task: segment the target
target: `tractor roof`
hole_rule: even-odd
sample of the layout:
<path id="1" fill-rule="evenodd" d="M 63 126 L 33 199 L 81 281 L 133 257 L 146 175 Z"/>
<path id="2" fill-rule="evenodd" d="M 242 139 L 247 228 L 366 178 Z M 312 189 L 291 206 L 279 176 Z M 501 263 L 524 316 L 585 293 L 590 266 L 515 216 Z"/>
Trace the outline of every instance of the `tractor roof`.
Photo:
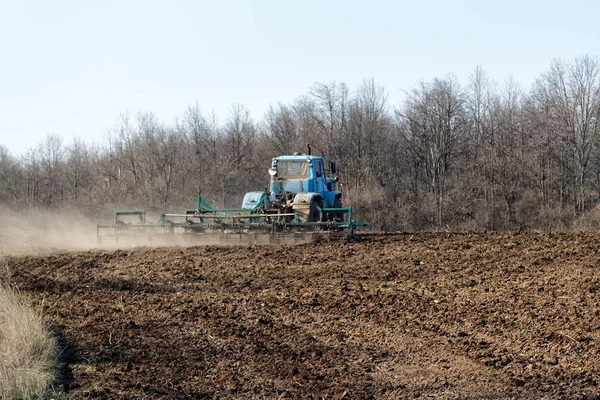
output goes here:
<path id="1" fill-rule="evenodd" d="M 322 157 L 318 156 L 309 155 L 303 154 L 297 154 L 293 155 L 285 155 L 274 158 L 274 160 L 281 161 L 294 161 L 303 162 L 310 161 L 314 159 L 322 159 Z"/>

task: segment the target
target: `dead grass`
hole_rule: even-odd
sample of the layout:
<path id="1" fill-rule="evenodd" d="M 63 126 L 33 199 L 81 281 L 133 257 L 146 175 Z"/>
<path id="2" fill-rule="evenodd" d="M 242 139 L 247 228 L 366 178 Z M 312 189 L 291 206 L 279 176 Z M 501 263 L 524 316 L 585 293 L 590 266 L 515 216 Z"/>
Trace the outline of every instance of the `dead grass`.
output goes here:
<path id="1" fill-rule="evenodd" d="M 39 398 L 43 396 L 53 378 L 53 370 L 56 354 L 56 343 L 47 330 L 41 316 L 31 307 L 27 304 L 23 297 L 13 290 L 0 282 L 0 399 L 18 399 Z"/>

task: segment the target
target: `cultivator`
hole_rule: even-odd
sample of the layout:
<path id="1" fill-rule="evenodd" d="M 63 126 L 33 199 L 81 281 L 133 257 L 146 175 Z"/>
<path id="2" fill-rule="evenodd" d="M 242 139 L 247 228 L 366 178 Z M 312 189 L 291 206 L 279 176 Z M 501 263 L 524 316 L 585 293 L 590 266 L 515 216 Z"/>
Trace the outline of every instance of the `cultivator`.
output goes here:
<path id="1" fill-rule="evenodd" d="M 212 239 L 219 242 L 290 242 L 312 240 L 350 240 L 356 228 L 366 224 L 354 221 L 351 208 L 341 206 L 341 192 L 334 190 L 337 179 L 326 177 L 322 158 L 310 156 L 310 146 L 308 155 L 297 154 L 274 158 L 269 173 L 271 177 L 270 190 L 262 192 L 249 192 L 244 196 L 242 207 L 238 209 L 216 209 L 211 207 L 199 193 L 196 209 L 177 214 L 162 214 L 156 223 L 147 223 L 145 210 L 130 210 L 116 211 L 112 225 L 98 225 L 97 230 L 99 244 L 104 244 L 108 241 L 135 240 L 152 243 L 160 240 L 170 242 L 175 240 L 179 243 L 187 237 L 192 244 L 201 235 L 207 242 Z M 331 163 L 330 170 L 335 174 L 335 164 Z M 176 233 L 188 234 L 182 236 Z"/>
<path id="2" fill-rule="evenodd" d="M 219 242 L 294 242 L 310 240 L 342 240 L 351 239 L 355 229 L 365 224 L 352 220 L 352 209 L 343 207 L 337 208 L 327 208 L 316 206 L 314 211 L 319 217 L 314 221 L 306 221 L 302 212 L 282 212 L 282 208 L 265 208 L 270 206 L 266 193 L 254 209 L 214 209 L 198 194 L 198 208 L 181 214 L 162 214 L 157 222 L 151 223 L 146 221 L 146 212 L 142 210 L 124 210 L 115 212 L 113 223 L 109 225 L 98 225 L 97 229 L 99 245 L 112 242 L 119 243 L 138 239 L 139 243 L 154 243 L 187 240 L 179 234 L 187 234 L 189 240 L 192 244 L 200 235 L 209 241 L 213 239 Z"/>

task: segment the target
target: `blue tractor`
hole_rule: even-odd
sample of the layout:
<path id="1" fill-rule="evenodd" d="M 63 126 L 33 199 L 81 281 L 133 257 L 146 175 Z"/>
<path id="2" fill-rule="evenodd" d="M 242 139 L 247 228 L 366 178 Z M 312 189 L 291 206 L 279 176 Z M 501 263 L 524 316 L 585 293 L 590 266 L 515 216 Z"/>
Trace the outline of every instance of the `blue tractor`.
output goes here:
<path id="1" fill-rule="evenodd" d="M 342 196 L 341 192 L 336 189 L 337 178 L 327 176 L 323 158 L 306 154 L 295 153 L 294 155 L 287 155 L 274 158 L 269 171 L 271 178 L 269 192 L 249 192 L 244 197 L 242 208 L 245 209 L 268 214 L 287 214 L 287 222 L 317 223 L 330 222 L 341 222 L 343 218 Z M 335 174 L 335 164 L 331 162 L 329 170 Z M 326 227 L 332 224 L 312 225 L 315 226 Z"/>
<path id="2" fill-rule="evenodd" d="M 325 164 L 323 157 L 312 155 L 310 145 L 307 146 L 307 154 L 296 153 L 273 158 L 268 172 L 271 177 L 269 188 L 264 191 L 257 191 L 246 193 L 240 210 L 214 210 L 199 197 L 199 205 L 195 215 L 223 215 L 224 211 L 231 214 L 230 222 L 222 219 L 217 220 L 225 230 L 234 227 L 241 231 L 269 230 L 275 236 L 287 233 L 310 232 L 332 236 L 351 238 L 356 227 L 366 225 L 353 220 L 352 209 L 342 205 L 342 193 L 336 189 L 338 178 L 327 175 L 336 173 L 336 163 Z"/>

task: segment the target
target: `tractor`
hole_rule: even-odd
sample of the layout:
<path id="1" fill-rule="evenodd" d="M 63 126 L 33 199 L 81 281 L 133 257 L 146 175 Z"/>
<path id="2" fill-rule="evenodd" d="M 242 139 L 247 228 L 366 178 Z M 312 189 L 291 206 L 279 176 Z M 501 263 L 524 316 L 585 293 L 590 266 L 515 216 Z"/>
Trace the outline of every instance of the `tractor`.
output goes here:
<path id="1" fill-rule="evenodd" d="M 340 222 L 342 218 L 341 211 L 330 210 L 342 208 L 341 192 L 336 190 L 337 177 L 327 177 L 323 158 L 310 155 L 310 146 L 308 154 L 297 153 L 273 158 L 269 172 L 271 179 L 269 192 L 249 192 L 243 198 L 242 209 L 252 210 L 253 214 L 259 211 L 266 214 L 285 214 L 287 222 L 316 223 L 335 221 Z M 337 172 L 335 163 L 331 163 L 329 170 L 333 173 Z M 327 227 L 327 223 L 313 226 Z M 261 205 L 257 210 L 256 205 Z"/>

